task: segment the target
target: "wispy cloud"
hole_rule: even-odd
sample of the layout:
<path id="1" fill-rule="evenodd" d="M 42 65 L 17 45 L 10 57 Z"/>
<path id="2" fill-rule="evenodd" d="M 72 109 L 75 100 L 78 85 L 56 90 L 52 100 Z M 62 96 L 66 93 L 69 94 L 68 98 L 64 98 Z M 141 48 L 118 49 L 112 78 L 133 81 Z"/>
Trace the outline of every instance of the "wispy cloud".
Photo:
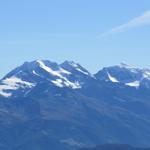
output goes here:
<path id="1" fill-rule="evenodd" d="M 99 37 L 104 37 L 115 33 L 127 31 L 126 30 L 133 28 L 146 26 L 149 25 L 150 25 L 150 10 L 143 13 L 143 14 L 137 17 L 136 17 L 129 21 L 119 26 L 115 27 L 108 31 L 100 35 Z"/>

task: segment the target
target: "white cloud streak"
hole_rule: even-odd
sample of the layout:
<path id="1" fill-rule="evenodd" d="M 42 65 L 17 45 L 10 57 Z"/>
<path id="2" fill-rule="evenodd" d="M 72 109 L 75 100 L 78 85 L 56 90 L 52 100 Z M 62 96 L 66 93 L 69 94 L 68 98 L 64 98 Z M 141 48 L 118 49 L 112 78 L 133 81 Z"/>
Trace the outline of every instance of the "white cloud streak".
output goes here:
<path id="1" fill-rule="evenodd" d="M 150 25 L 150 10 L 143 13 L 143 14 L 137 17 L 136 17 L 129 21 L 121 25 L 114 28 L 113 28 L 107 32 L 104 33 L 99 36 L 100 37 L 104 37 L 112 34 L 126 31 L 126 30 L 138 27 L 141 27 Z"/>

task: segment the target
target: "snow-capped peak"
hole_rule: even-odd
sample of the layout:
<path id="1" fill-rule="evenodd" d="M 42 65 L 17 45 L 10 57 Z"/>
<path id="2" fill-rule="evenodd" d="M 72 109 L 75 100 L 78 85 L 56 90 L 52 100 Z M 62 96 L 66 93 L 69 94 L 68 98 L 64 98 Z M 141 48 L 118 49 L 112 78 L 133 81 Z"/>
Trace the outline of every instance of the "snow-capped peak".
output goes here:
<path id="1" fill-rule="evenodd" d="M 10 97 L 15 91 L 26 88 L 31 88 L 43 82 L 48 82 L 48 83 L 61 88 L 66 87 L 73 89 L 77 89 L 82 87 L 81 82 L 76 78 L 75 77 L 69 69 L 66 69 L 60 65 L 57 64 L 57 63 L 46 60 L 37 60 L 30 62 L 26 62 L 22 65 L 18 67 L 6 75 L 0 82 L 0 95 L 6 97 Z"/>
<path id="2" fill-rule="evenodd" d="M 37 61 L 37 62 L 42 69 L 43 69 L 50 74 L 55 77 L 55 80 L 51 79 L 49 79 L 50 82 L 54 84 L 54 85 L 62 88 L 63 87 L 69 87 L 73 89 L 81 88 L 81 86 L 77 81 L 73 82 L 68 79 L 67 77 L 72 74 L 71 72 L 65 69 L 58 65 L 57 67 L 53 69 L 53 67 L 51 67 L 45 64 L 44 61 L 38 60 Z"/>
<path id="3" fill-rule="evenodd" d="M 73 67 L 76 68 L 80 67 L 79 66 L 79 64 L 74 62 L 75 61 L 66 61 L 66 63 L 67 63 Z"/>
<path id="4" fill-rule="evenodd" d="M 117 66 L 124 68 L 132 68 L 132 67 L 124 62 L 122 62 Z"/>
<path id="5" fill-rule="evenodd" d="M 53 87 L 53 86 L 61 88 L 79 89 L 85 86 L 89 83 L 93 82 L 94 80 L 95 84 L 98 80 L 106 82 L 112 82 L 113 84 L 120 85 L 128 86 L 136 88 L 140 87 L 138 86 L 146 85 L 145 82 L 147 83 L 150 78 L 150 70 L 146 69 L 142 69 L 131 67 L 128 65 L 124 63 L 122 63 L 119 65 L 108 67 L 106 67 L 99 71 L 95 76 L 90 73 L 84 68 L 79 64 L 72 61 L 65 61 L 64 63 L 60 64 L 46 60 L 35 60 L 37 61 L 27 62 L 20 66 L 15 69 L 9 73 L 1 80 L 0 81 L 0 95 L 6 97 L 10 97 L 14 93 L 18 94 L 16 91 L 18 90 L 20 94 L 23 91 L 27 91 L 28 88 L 30 92 L 30 89 L 40 85 L 41 83 L 45 83 Z"/>
<path id="6" fill-rule="evenodd" d="M 114 83 L 119 83 L 123 85 L 124 84 L 126 86 L 134 87 L 138 88 L 140 86 L 143 79 L 144 78 L 148 79 L 150 76 L 150 72 L 147 70 L 144 71 L 143 69 L 139 69 L 139 68 L 132 67 L 124 63 L 119 64 L 121 65 L 110 66 L 112 67 L 106 67 L 101 70 L 95 75 L 97 79 L 101 80 L 108 81 L 108 80 Z"/>
<path id="7" fill-rule="evenodd" d="M 72 72 L 73 71 L 74 72 L 75 71 L 85 75 L 93 77 L 92 76 L 92 74 L 90 73 L 84 68 L 79 64 L 74 62 L 75 61 L 66 61 L 60 65 L 62 66 L 62 67 Z"/>
<path id="8" fill-rule="evenodd" d="M 39 66 L 46 71 L 54 76 L 61 77 L 61 74 L 56 71 L 52 70 L 50 67 L 46 66 L 44 62 L 40 60 L 37 60 L 37 63 L 39 63 Z"/>
<path id="9" fill-rule="evenodd" d="M 53 69 L 54 68 L 50 66 L 45 64 L 45 62 L 41 60 L 37 60 L 36 62 L 38 63 L 40 67 L 46 71 L 54 76 L 62 77 L 61 73 L 62 74 L 67 74 L 68 75 L 72 73 L 64 69 L 57 64 L 56 63 L 54 63 L 58 66 Z"/>
<path id="10" fill-rule="evenodd" d="M 134 73 L 138 73 L 140 71 L 138 70 L 142 70 L 131 65 L 129 65 L 125 63 L 121 62 L 123 63 L 120 63 L 120 64 L 115 67 L 117 67 L 121 69 L 127 70 Z"/>

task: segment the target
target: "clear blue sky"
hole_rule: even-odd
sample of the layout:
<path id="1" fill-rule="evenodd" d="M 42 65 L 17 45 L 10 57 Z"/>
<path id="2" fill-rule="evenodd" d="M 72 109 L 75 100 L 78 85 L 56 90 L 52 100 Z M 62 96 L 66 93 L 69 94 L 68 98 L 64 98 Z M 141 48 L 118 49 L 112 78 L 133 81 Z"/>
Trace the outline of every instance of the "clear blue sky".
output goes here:
<path id="1" fill-rule="evenodd" d="M 30 61 L 36 59 L 48 59 L 59 63 L 65 60 L 74 60 L 84 66 L 92 72 L 95 72 L 105 66 L 117 64 L 123 61 L 129 64 L 142 67 L 150 67 L 150 0 L 5 0 L 1 0 L 0 7 L 0 78 L 2 76 L 15 67 L 21 64 L 25 61 Z"/>

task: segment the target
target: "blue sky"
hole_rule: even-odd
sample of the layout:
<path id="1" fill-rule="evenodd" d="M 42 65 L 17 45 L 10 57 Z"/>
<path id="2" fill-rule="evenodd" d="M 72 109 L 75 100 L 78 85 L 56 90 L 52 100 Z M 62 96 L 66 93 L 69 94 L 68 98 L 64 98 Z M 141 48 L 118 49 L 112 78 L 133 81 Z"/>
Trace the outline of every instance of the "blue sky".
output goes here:
<path id="1" fill-rule="evenodd" d="M 129 64 L 141 67 L 150 67 L 150 1 L 148 0 L 93 0 L 26 0 L 7 0 L 1 1 L 0 8 L 0 74 L 0 78 L 11 70 L 25 61 L 30 61 L 36 59 L 48 59 L 60 63 L 66 60 L 73 60 L 81 64 L 94 73 L 102 68 L 102 67 L 117 64 L 123 61 Z"/>

